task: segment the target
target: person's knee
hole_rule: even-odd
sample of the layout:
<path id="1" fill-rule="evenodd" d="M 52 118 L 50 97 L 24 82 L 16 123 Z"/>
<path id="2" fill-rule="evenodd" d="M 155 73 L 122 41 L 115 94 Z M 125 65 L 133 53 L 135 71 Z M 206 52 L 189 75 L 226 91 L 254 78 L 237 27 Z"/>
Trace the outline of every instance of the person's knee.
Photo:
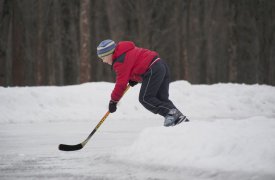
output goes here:
<path id="1" fill-rule="evenodd" d="M 141 96 L 139 96 L 139 102 L 144 106 L 145 106 L 150 102 L 152 101 L 152 97 L 143 95 Z"/>

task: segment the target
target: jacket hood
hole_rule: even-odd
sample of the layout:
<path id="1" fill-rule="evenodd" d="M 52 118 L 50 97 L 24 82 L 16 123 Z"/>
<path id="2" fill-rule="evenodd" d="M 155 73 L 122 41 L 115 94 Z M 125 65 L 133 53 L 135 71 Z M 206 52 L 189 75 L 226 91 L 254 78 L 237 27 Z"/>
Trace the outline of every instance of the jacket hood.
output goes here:
<path id="1" fill-rule="evenodd" d="M 127 52 L 135 48 L 135 44 L 133 42 L 129 41 L 122 41 L 118 43 L 115 49 L 115 52 L 113 56 L 113 59 L 115 59 L 126 52 Z"/>

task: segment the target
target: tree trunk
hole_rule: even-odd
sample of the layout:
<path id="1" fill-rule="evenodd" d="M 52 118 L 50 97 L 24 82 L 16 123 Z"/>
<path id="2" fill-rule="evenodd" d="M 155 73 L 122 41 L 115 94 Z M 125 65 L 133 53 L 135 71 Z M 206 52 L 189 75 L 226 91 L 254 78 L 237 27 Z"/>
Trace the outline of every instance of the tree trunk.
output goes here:
<path id="1" fill-rule="evenodd" d="M 90 0 L 81 0 L 80 3 L 80 76 L 80 83 L 82 83 L 90 81 L 91 77 L 90 76 L 91 71 L 90 58 L 89 52 L 90 48 L 89 43 L 90 39 L 89 22 L 89 16 Z"/>

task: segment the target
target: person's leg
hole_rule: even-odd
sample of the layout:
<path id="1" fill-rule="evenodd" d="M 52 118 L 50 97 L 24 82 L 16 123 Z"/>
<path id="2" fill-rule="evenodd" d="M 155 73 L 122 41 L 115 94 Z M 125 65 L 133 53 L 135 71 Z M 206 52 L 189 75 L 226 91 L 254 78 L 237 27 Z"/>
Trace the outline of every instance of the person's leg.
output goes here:
<path id="1" fill-rule="evenodd" d="M 175 106 L 169 98 L 169 87 L 170 81 L 169 76 L 170 78 L 169 69 L 166 63 L 164 61 L 162 62 L 165 66 L 166 70 L 166 74 L 161 85 L 157 94 L 157 98 L 160 99 L 160 100 L 170 104 L 172 108 L 170 110 L 165 117 L 164 126 L 173 126 L 178 124 L 184 121 L 189 121 Z"/>
<path id="2" fill-rule="evenodd" d="M 161 62 L 164 64 L 166 71 L 166 73 L 163 80 L 156 97 L 162 101 L 163 101 L 170 104 L 171 107 L 176 108 L 172 101 L 169 98 L 169 90 L 170 78 L 170 74 L 169 69 L 167 65 L 164 61 Z"/>
<path id="3" fill-rule="evenodd" d="M 163 116 L 166 116 L 168 112 L 169 112 L 171 108 L 175 108 L 171 105 L 171 103 L 160 100 L 157 96 L 158 93 L 165 77 L 167 72 L 165 65 L 160 60 L 153 65 L 143 77 L 143 80 L 140 91 L 139 98 L 140 103 L 147 109 L 152 112 L 156 114 L 159 114 Z"/>

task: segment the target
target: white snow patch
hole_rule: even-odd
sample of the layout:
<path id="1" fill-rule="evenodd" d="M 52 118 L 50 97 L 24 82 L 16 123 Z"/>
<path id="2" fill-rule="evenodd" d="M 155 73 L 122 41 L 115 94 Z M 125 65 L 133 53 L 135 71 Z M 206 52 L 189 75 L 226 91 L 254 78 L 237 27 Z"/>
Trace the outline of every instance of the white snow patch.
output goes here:
<path id="1" fill-rule="evenodd" d="M 150 113 L 138 101 L 139 85 L 129 90 L 119 103 L 117 112 L 110 115 L 87 145 L 80 151 L 68 153 L 57 151 L 58 143 L 75 144 L 83 141 L 96 125 L 108 109 L 108 104 L 114 84 L 103 82 L 61 87 L 26 87 L 0 88 L 0 179 L 113 179 L 203 179 L 275 179 L 275 87 L 264 85 L 227 84 L 201 85 L 192 85 L 185 81 L 177 81 L 170 84 L 170 98 L 174 103 L 191 121 L 174 127 L 163 127 L 163 117 Z"/>
<path id="2" fill-rule="evenodd" d="M 243 119 L 238 121 L 234 121 L 230 119 L 216 120 L 211 122 L 199 121 L 194 121 L 190 123 L 185 123 L 178 126 L 169 128 L 159 127 L 148 128 L 142 131 L 136 141 L 129 147 L 119 149 L 116 154 L 120 158 L 125 159 L 146 164 L 159 165 L 177 167 L 191 167 L 203 169 L 229 171 L 237 171 L 265 173 L 270 173 L 274 174 L 275 166 L 275 152 L 273 149 L 275 146 L 275 120 L 263 117 L 252 117 L 254 118 Z"/>

